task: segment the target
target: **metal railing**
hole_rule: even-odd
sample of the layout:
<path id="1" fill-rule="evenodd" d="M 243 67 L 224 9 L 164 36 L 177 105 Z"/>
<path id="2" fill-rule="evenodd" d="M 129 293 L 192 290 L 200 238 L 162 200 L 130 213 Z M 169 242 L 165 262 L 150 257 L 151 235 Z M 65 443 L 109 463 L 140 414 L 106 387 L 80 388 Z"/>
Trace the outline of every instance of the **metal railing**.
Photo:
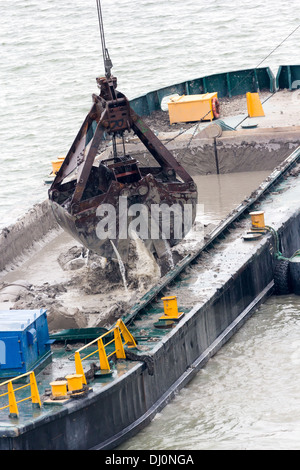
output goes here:
<path id="1" fill-rule="evenodd" d="M 37 405 L 41 409 L 41 403 L 38 389 L 34 372 L 31 371 L 13 378 L 4 382 L 0 383 L 0 387 L 7 385 L 7 392 L 0 395 L 0 398 L 7 395 L 8 397 L 9 404 L 0 408 L 0 411 L 4 409 L 9 408 L 10 416 L 11 417 L 19 416 L 18 405 L 20 403 L 31 399 L 33 405 Z M 16 399 L 15 392 L 30 386 L 30 396 L 17 401 Z M 13 389 L 13 382 L 22 378 L 27 377 L 25 376 L 29 376 L 29 383 L 23 385 Z"/>
<path id="2" fill-rule="evenodd" d="M 83 383 L 87 384 L 82 362 L 83 361 L 98 353 L 99 357 L 100 367 L 101 370 L 110 371 L 109 358 L 115 354 L 118 359 L 126 358 L 124 347 L 126 345 L 131 348 L 136 347 L 136 343 L 133 337 L 130 333 L 120 318 L 116 323 L 115 327 L 105 333 L 82 347 L 75 352 L 75 368 L 77 374 L 82 374 L 83 378 Z M 81 353 L 96 343 L 97 347 L 94 351 L 81 358 Z M 103 339 L 113 332 L 113 339 L 104 344 Z M 114 343 L 114 347 L 113 352 L 107 353 L 106 348 Z"/>

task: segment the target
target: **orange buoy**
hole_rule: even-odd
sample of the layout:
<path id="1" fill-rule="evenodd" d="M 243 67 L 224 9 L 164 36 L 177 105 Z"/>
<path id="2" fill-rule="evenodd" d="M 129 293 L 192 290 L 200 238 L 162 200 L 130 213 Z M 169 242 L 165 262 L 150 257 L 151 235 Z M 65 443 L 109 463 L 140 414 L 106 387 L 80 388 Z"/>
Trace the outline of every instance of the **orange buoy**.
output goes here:
<path id="1" fill-rule="evenodd" d="M 212 99 L 212 109 L 214 117 L 217 119 L 220 117 L 220 104 L 217 98 L 215 97 L 213 98 Z"/>

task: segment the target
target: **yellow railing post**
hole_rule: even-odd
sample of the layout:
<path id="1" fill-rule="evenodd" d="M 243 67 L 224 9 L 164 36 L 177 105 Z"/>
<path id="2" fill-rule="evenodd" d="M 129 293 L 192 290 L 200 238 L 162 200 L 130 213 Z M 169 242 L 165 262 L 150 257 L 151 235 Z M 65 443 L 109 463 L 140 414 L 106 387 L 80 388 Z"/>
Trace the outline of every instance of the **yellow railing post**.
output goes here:
<path id="1" fill-rule="evenodd" d="M 133 337 L 121 319 L 119 319 L 116 324 L 116 328 L 117 326 L 120 330 L 122 334 L 126 344 L 129 346 L 127 347 L 136 347 L 136 343 Z"/>
<path id="2" fill-rule="evenodd" d="M 102 337 L 99 337 L 97 342 L 98 344 L 99 357 L 100 367 L 101 370 L 110 370 L 110 368 L 107 356 L 105 351 L 105 347 L 103 343 Z"/>
<path id="3" fill-rule="evenodd" d="M 35 374 L 36 373 L 32 372 L 30 374 L 30 381 L 31 395 L 32 403 L 34 404 L 38 404 L 41 409 L 41 403 L 37 385 L 36 381 Z"/>
<path id="4" fill-rule="evenodd" d="M 8 390 L 9 406 L 10 415 L 14 415 L 19 416 L 17 404 L 13 387 L 12 381 L 9 381 L 7 385 Z"/>
<path id="5" fill-rule="evenodd" d="M 75 364 L 76 374 L 81 374 L 83 377 L 83 383 L 87 384 L 82 364 L 82 361 L 90 357 L 94 354 L 98 352 L 99 356 L 100 368 L 102 372 L 103 370 L 102 376 L 109 374 L 111 375 L 111 370 L 109 362 L 109 357 L 115 354 L 118 359 L 126 359 L 126 356 L 124 348 L 125 344 L 131 347 L 136 347 L 136 343 L 133 337 L 130 333 L 120 318 L 116 324 L 115 328 L 108 331 L 102 335 L 79 349 L 75 353 Z M 82 351 L 96 342 L 97 342 L 97 349 L 84 357 L 80 358 L 80 353 Z M 104 345 L 103 338 L 113 332 L 115 338 L 105 343 Z M 108 355 L 105 348 L 112 344 L 113 342 L 116 349 Z M 122 336 L 124 340 L 124 344 L 123 345 Z"/>
<path id="6" fill-rule="evenodd" d="M 122 341 L 119 327 L 115 327 L 114 330 L 114 335 L 115 347 L 116 357 L 119 358 L 125 359 L 126 357 Z"/>
<path id="7" fill-rule="evenodd" d="M 75 353 L 75 365 L 76 373 L 78 374 L 82 374 L 83 378 L 83 384 L 85 384 L 86 386 L 87 383 L 85 375 L 82 364 L 81 360 L 80 353 L 81 352 L 77 351 Z"/>
<path id="8" fill-rule="evenodd" d="M 8 402 L 9 404 L 5 406 L 0 408 L 0 411 L 8 407 L 10 412 L 9 415 L 11 417 L 19 416 L 18 408 L 17 404 L 31 399 L 32 404 L 37 404 L 40 408 L 42 407 L 38 389 L 34 371 L 28 372 L 1 383 L 0 386 L 7 385 L 7 392 L 1 395 L 0 396 L 8 396 Z M 28 387 L 30 387 L 30 397 L 23 398 L 17 401 L 16 399 L 15 392 Z M 24 377 L 28 377 L 29 375 L 30 380 L 27 384 L 18 387 L 14 389 L 13 385 L 13 381 L 19 380 Z"/>

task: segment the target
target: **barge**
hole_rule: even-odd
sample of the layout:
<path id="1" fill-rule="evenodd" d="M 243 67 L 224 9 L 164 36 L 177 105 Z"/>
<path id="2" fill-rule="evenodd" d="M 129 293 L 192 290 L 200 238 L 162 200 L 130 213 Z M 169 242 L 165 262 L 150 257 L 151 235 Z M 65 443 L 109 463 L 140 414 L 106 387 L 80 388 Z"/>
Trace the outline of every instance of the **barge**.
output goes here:
<path id="1" fill-rule="evenodd" d="M 80 311 L 78 322 L 84 326 L 60 331 L 49 331 L 47 309 L 7 309 L 0 312 L 0 450 L 63 450 L 112 449 L 142 429 L 199 370 L 245 322 L 253 312 L 268 296 L 278 292 L 278 283 L 281 279 L 274 275 L 279 261 L 289 261 L 298 252 L 300 243 L 299 218 L 299 178 L 300 152 L 297 129 L 283 129 L 280 140 L 286 142 L 290 131 L 289 145 L 273 159 L 271 174 L 197 245 L 197 249 L 180 258 L 147 292 L 125 311 L 116 311 L 117 319 L 109 318 L 110 326 L 87 327 Z M 4 280 L 10 276 L 9 262 L 18 262 L 21 267 L 25 248 L 36 248 L 32 243 L 47 235 L 50 249 L 64 239 L 56 221 L 81 237 L 85 224 L 75 227 L 81 210 L 91 211 L 94 197 L 101 204 L 108 189 L 81 200 L 97 149 L 87 150 L 88 172 L 82 165 L 78 182 L 60 188 L 61 180 L 77 167 L 72 160 L 72 153 L 76 153 L 77 164 L 84 147 L 91 143 L 90 136 L 95 134 L 95 123 L 105 123 L 97 105 L 111 102 L 121 98 L 129 122 L 142 140 L 155 154 L 165 173 L 159 184 L 171 184 L 183 199 L 191 197 L 195 206 L 196 188 L 186 169 L 189 164 L 185 160 L 187 141 L 181 141 L 184 156 L 179 155 L 181 165 L 164 150 L 159 141 L 139 120 L 137 113 L 144 115 L 160 110 L 162 98 L 175 92 L 190 94 L 208 92 L 211 86 L 218 91 L 220 97 L 255 91 L 265 87 L 274 94 L 274 78 L 268 68 L 240 73 L 212 76 L 210 85 L 206 77 L 150 94 L 131 104 L 132 114 L 123 95 L 114 95 L 114 83 L 109 73 L 105 77 L 113 99 L 96 100 L 50 190 L 50 198 L 56 219 L 51 215 L 48 202 L 37 206 L 31 224 L 2 231 L 2 272 Z M 205 136 L 212 140 L 213 156 L 208 158 L 210 169 L 205 172 L 224 172 L 217 151 L 217 136 L 208 132 Z M 219 121 L 219 129 L 235 133 L 238 125 L 248 117 L 239 115 L 237 120 Z M 136 159 L 114 160 L 115 169 L 130 165 L 138 175 Z M 252 215 L 264 214 L 266 224 L 254 228 Z M 291 67 L 280 69 L 293 90 Z M 66 202 L 75 195 L 75 201 L 69 212 Z M 141 173 L 137 179 L 129 182 L 138 185 L 145 175 Z M 175 179 L 173 169 L 178 169 L 182 182 Z M 81 239 L 90 247 L 86 231 Z M 251 129 L 252 139 L 257 140 L 258 134 Z M 196 163 L 201 167 L 201 149 Z M 145 139 L 145 128 L 152 141 Z M 103 128 L 98 137 L 98 143 L 103 137 Z M 110 249 L 107 255 L 114 256 L 115 251 Z M 43 269 L 47 271 L 47 255 Z M 290 284 L 285 277 L 285 289 Z M 180 145 L 175 149 L 180 153 Z"/>
<path id="2" fill-rule="evenodd" d="M 274 236 L 270 231 L 253 240 L 245 240 L 245 235 L 251 228 L 250 212 L 259 210 L 265 213 L 266 223 L 275 230 L 280 240 L 280 248 L 287 258 L 297 251 L 300 243 L 299 222 L 299 177 L 297 169 L 299 165 L 300 149 L 297 149 L 271 174 L 249 198 L 238 206 L 212 233 L 199 252 L 183 259 L 156 284 L 121 320 L 115 327 L 93 339 L 86 334 L 86 345 L 78 343 L 83 337 L 75 337 L 77 344 L 72 347 L 72 335 L 52 336 L 52 361 L 36 374 L 36 383 L 42 400 L 33 407 L 30 400 L 19 406 L 20 412 L 7 418 L 7 409 L 1 410 L 0 449 L 112 449 L 146 425 L 177 391 L 187 383 L 207 361 L 243 324 L 261 302 L 274 291 Z M 89 357 L 80 371 L 74 358 L 87 346 L 87 351 L 101 339 L 105 345 L 105 337 L 116 344 L 114 328 L 118 330 L 124 354 L 112 362 L 109 358 L 109 374 L 107 367 L 95 366 L 95 356 Z M 49 385 L 76 374 L 86 376 L 86 387 L 82 386 L 82 395 L 74 397 L 69 391 L 62 401 L 49 396 Z M 179 317 L 156 327 L 164 313 L 163 298 L 177 298 Z M 20 400 L 24 399 L 23 388 L 20 392 Z M 97 346 L 97 359 L 101 349 Z M 66 347 L 67 337 L 71 346 Z"/>

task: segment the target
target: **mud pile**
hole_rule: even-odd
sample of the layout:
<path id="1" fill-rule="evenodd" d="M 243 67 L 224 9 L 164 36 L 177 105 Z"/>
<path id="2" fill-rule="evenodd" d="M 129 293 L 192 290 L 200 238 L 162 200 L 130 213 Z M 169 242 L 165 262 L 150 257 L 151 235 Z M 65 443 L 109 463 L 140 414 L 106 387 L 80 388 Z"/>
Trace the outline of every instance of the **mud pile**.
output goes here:
<path id="1" fill-rule="evenodd" d="M 82 246 L 74 245 L 67 249 L 63 249 L 57 257 L 57 271 L 61 270 L 64 274 L 57 283 L 50 282 L 32 283 L 27 280 L 19 279 L 12 282 L 3 281 L 0 285 L 0 297 L 1 309 L 47 309 L 49 330 L 54 331 L 66 328 L 78 328 L 104 326 L 109 327 L 133 305 L 137 302 L 139 298 L 157 282 L 161 275 L 159 266 L 152 255 L 144 247 L 143 242 L 139 240 L 131 243 L 129 261 L 123 266 L 125 270 L 124 279 L 117 260 L 109 261 L 89 251 Z"/>

